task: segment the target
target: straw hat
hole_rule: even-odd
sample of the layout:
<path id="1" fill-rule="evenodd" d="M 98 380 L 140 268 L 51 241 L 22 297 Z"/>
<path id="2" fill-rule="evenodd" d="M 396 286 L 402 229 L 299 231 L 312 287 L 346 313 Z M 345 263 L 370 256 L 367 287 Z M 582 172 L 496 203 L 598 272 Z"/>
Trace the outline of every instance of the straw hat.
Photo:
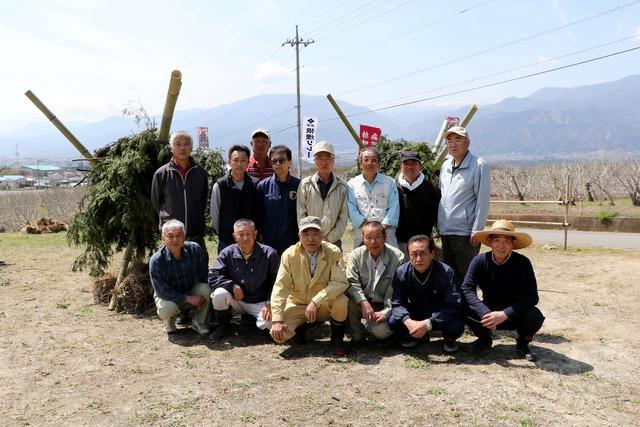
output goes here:
<path id="1" fill-rule="evenodd" d="M 473 233 L 473 237 L 474 237 L 486 246 L 490 246 L 489 237 L 491 235 L 502 235 L 514 237 L 513 249 L 520 249 L 525 248 L 531 245 L 533 241 L 532 237 L 529 234 L 515 231 L 515 228 L 512 223 L 503 219 L 493 221 L 492 227 L 488 230 L 480 231 Z"/>

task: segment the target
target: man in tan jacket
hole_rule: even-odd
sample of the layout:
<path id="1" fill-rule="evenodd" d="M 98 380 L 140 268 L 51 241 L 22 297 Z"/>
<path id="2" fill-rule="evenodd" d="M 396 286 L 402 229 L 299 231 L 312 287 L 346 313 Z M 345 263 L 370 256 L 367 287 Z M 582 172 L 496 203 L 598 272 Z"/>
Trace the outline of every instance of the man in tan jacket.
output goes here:
<path id="1" fill-rule="evenodd" d="M 271 297 L 272 328 L 270 333 L 276 342 L 283 343 L 296 335 L 296 341 L 301 343 L 305 341 L 304 332 L 306 323 L 323 322 L 329 320 L 331 325 L 331 341 L 335 356 L 344 357 L 347 351 L 343 340 L 346 324 L 348 300 L 344 292 L 348 286 L 347 279 L 341 267 L 342 253 L 336 246 L 323 241 L 321 232 L 322 228 L 320 219 L 316 217 L 304 217 L 299 222 L 299 232 L 300 242 L 288 248 L 283 254 Z"/>
<path id="2" fill-rule="evenodd" d="M 326 141 L 319 141 L 313 148 L 314 161 L 317 171 L 314 175 L 303 179 L 299 186 L 297 196 L 297 216 L 298 220 L 308 216 L 320 217 L 321 225 L 322 240 L 334 244 L 342 249 L 341 239 L 345 231 L 349 218 L 346 198 L 348 189 L 347 183 L 339 177 L 333 174 L 335 154 L 333 145 Z"/>

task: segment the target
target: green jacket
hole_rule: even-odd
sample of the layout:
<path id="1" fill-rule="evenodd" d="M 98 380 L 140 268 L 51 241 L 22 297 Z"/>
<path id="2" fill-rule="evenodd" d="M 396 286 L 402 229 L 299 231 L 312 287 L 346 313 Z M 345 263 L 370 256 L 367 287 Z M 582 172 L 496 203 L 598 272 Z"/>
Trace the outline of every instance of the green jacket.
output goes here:
<path id="1" fill-rule="evenodd" d="M 384 304 L 383 312 L 388 320 L 391 313 L 391 302 L 393 290 L 391 285 L 396 269 L 405 262 L 404 255 L 401 251 L 385 243 L 385 247 L 381 255 L 382 270 L 379 280 L 373 284 L 373 301 Z M 351 301 L 357 304 L 366 299 L 364 291 L 369 281 L 369 269 L 367 264 L 368 252 L 364 245 L 353 250 L 350 255 L 347 263 L 346 274 L 349 283 L 349 287 L 346 292 Z"/>

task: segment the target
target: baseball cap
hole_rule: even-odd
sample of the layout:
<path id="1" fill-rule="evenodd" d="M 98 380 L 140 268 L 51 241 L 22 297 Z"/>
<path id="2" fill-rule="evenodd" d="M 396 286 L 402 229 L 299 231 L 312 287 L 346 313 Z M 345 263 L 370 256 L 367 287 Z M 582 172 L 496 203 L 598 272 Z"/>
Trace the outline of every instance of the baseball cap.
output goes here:
<path id="1" fill-rule="evenodd" d="M 304 231 L 306 229 L 311 228 L 315 228 L 319 230 L 323 229 L 322 228 L 321 226 L 321 222 L 320 218 L 313 216 L 308 216 L 300 219 L 298 223 L 298 227 L 300 232 Z"/>
<path id="2" fill-rule="evenodd" d="M 322 152 L 327 152 L 331 154 L 331 155 L 335 155 L 334 148 L 332 144 L 327 141 L 319 141 L 318 143 L 314 144 L 313 149 L 313 154 L 314 156 Z"/>
<path id="3" fill-rule="evenodd" d="M 402 152 L 401 153 L 401 162 L 412 160 L 421 161 L 420 157 L 416 151 L 404 151 Z"/>
<path id="4" fill-rule="evenodd" d="M 255 130 L 254 130 L 251 135 L 251 137 L 252 139 L 258 135 L 264 135 L 270 142 L 270 135 L 268 131 L 268 130 L 260 128 Z"/>
<path id="5" fill-rule="evenodd" d="M 450 128 L 444 133 L 444 137 L 445 139 L 451 134 L 456 134 L 468 139 L 469 137 L 466 128 L 459 126 L 454 126 Z"/>

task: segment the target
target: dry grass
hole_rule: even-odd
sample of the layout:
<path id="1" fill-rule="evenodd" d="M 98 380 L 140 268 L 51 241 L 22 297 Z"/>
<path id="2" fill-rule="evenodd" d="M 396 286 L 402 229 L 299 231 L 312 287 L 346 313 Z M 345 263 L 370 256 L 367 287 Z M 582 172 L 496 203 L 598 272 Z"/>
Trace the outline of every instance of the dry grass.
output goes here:
<path id="1" fill-rule="evenodd" d="M 44 216 L 52 217 L 64 223 L 69 223 L 73 217 L 78 212 L 80 202 L 86 191 L 86 187 L 79 187 L 75 188 L 57 188 L 41 190 L 0 191 L 0 226 L 4 226 L 9 231 L 18 231 L 28 222 Z"/>

